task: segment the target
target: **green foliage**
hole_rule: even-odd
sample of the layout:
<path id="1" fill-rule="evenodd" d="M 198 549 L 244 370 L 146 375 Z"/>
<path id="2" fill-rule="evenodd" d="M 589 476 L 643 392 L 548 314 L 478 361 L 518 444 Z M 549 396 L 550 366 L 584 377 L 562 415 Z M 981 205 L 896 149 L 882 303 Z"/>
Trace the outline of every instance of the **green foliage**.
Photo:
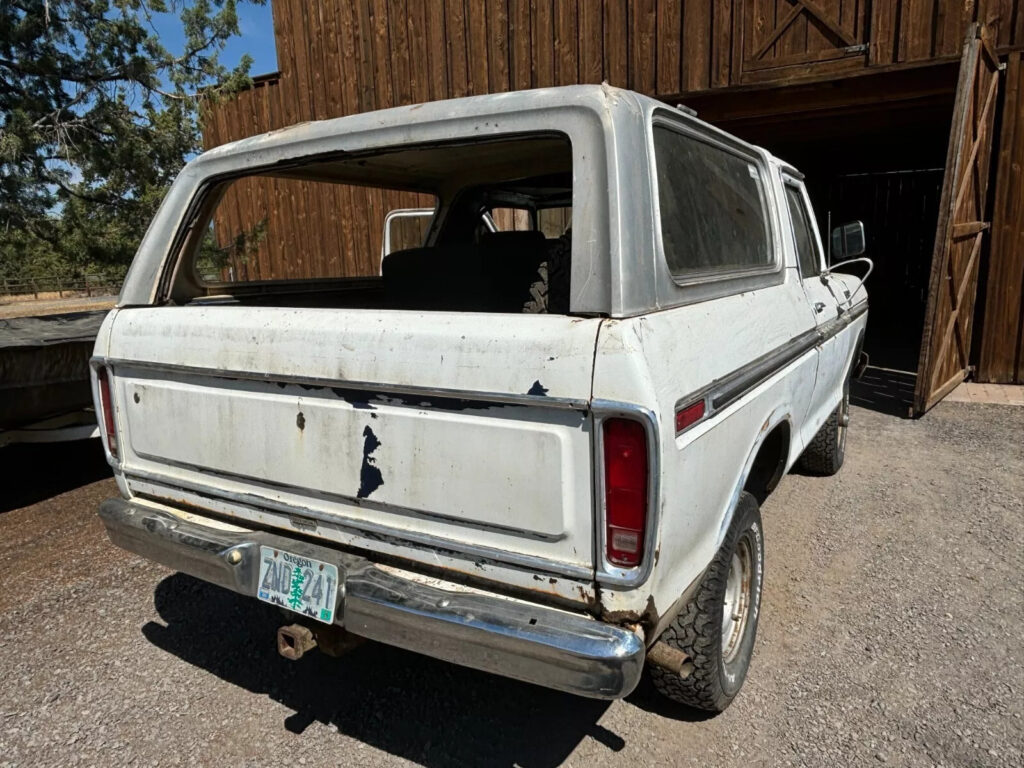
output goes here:
<path id="1" fill-rule="evenodd" d="M 237 233 L 227 246 L 219 246 L 212 224 L 205 232 L 195 259 L 195 268 L 197 273 L 204 281 L 213 282 L 226 278 L 223 271 L 232 264 L 237 267 L 250 265 L 266 237 L 268 228 L 268 221 L 265 216 L 251 228 Z"/>
<path id="2" fill-rule="evenodd" d="M 123 274 L 165 192 L 184 163 L 200 150 L 199 101 L 224 99 L 249 83 L 249 56 L 231 71 L 217 61 L 227 39 L 239 33 L 236 0 L 187 0 L 168 4 L 165 0 L 1 0 L 0 5 L 0 277 L 12 279 L 92 273 Z M 162 46 L 153 27 L 153 13 L 178 12 L 184 29 L 184 50 L 172 53 Z"/>

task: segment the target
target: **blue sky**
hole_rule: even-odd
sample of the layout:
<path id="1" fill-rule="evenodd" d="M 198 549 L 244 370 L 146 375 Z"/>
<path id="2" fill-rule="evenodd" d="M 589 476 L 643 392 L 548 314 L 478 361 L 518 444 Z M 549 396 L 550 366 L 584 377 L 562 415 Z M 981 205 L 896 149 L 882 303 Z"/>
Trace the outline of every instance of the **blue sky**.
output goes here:
<path id="1" fill-rule="evenodd" d="M 254 60 L 249 73 L 254 76 L 276 71 L 277 65 L 270 0 L 262 6 L 241 2 L 238 6 L 239 23 L 241 35 L 230 40 L 219 59 L 223 65 L 229 68 L 236 66 L 244 54 L 248 53 Z M 161 44 L 171 52 L 181 52 L 183 40 L 181 20 L 176 13 L 155 14 L 154 25 L 159 35 Z"/>

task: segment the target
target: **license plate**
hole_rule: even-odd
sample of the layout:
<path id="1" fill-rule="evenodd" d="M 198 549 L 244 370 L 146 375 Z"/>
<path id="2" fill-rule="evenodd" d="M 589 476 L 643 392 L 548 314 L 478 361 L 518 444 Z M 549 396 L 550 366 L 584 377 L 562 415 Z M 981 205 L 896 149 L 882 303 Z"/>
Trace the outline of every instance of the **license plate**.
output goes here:
<path id="1" fill-rule="evenodd" d="M 261 600 L 328 624 L 333 623 L 338 587 L 338 570 L 335 565 L 268 547 L 260 546 L 261 564 L 257 597 Z"/>

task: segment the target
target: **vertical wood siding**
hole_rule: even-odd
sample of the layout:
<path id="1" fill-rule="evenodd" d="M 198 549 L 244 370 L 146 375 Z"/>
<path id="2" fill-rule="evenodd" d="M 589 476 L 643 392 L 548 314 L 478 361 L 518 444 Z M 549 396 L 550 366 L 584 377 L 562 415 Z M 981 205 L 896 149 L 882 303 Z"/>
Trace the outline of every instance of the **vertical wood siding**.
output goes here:
<path id="1" fill-rule="evenodd" d="M 983 381 L 1001 383 L 1024 383 L 1024 61 L 1020 52 L 1009 55 L 1003 97 L 1002 128 L 997 165 L 986 302 L 977 379 Z"/>
<path id="2" fill-rule="evenodd" d="M 997 48 L 1024 47 L 1024 11 L 1021 0 L 820 0 L 808 4 L 788 0 L 272 0 L 280 76 L 225 102 L 207 107 L 203 136 L 208 147 L 295 123 L 418 102 L 508 90 L 603 81 L 668 100 L 735 86 L 833 78 L 875 68 L 917 64 L 932 59 L 957 59 L 967 25 L 976 20 L 993 23 Z M 390 208 L 423 205 L 415 196 L 345 188 L 325 191 L 309 184 L 301 193 L 289 193 L 272 184 L 245 181 L 229 192 L 215 222 L 222 243 L 266 217 L 273 232 L 249 266 L 261 278 L 294 277 L 334 270 L 363 274 L 375 268 L 382 241 L 377 224 Z M 312 233 L 306 225 L 313 212 L 331 231 Z"/>
<path id="3" fill-rule="evenodd" d="M 754 83 L 772 84 L 849 74 L 860 70 L 958 57 L 966 29 L 972 21 L 989 22 L 995 29 L 994 45 L 1001 50 L 1024 47 L 1024 11 L 1019 0 L 818 0 L 810 4 L 789 0 L 273 0 L 273 10 L 280 76 L 275 86 L 285 90 L 280 107 L 259 118 L 281 125 L 430 100 L 551 85 L 602 82 L 667 99 L 703 91 Z M 238 104 L 217 106 L 227 117 L 206 127 L 207 144 L 214 145 L 247 135 L 253 127 Z"/>

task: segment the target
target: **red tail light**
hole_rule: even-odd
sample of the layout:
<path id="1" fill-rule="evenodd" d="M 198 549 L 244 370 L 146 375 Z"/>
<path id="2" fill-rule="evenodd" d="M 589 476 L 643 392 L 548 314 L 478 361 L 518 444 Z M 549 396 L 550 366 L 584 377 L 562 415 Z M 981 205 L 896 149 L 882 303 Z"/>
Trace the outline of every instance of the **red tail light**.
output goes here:
<path id="1" fill-rule="evenodd" d="M 603 421 L 603 431 L 606 543 L 606 556 L 611 563 L 622 566 L 636 566 L 642 561 L 648 503 L 648 460 L 646 434 L 643 424 L 633 420 L 614 418 Z"/>
<path id="2" fill-rule="evenodd" d="M 116 459 L 118 455 L 116 430 L 110 388 L 109 376 L 106 368 L 101 367 L 96 370 L 100 401 L 101 415 L 103 420 L 105 437 L 110 454 Z"/>

